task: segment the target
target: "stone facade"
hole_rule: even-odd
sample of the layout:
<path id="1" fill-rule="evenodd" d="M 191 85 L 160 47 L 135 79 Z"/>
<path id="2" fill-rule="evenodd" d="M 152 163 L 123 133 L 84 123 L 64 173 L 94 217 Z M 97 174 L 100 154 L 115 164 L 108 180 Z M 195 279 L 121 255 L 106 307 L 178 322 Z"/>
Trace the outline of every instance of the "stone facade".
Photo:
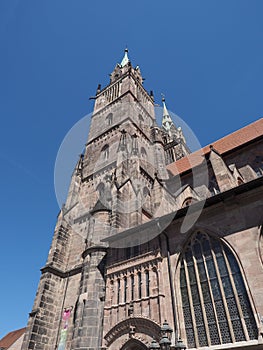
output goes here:
<path id="1" fill-rule="evenodd" d="M 262 234 L 262 163 L 263 157 L 262 144 L 263 126 L 260 137 L 247 136 L 239 147 L 232 146 L 223 154 L 212 144 L 199 163 L 191 160 L 182 130 L 173 124 L 164 102 L 163 122 L 162 127 L 158 126 L 155 118 L 153 94 L 144 89 L 140 68 L 132 66 L 126 52 L 122 64 L 117 64 L 110 78 L 110 84 L 103 89 L 98 85 L 89 135 L 84 154 L 80 157 L 72 177 L 67 200 L 59 215 L 46 265 L 44 266 L 33 308 L 30 315 L 22 349 L 52 350 L 117 349 L 148 348 L 154 338 L 159 341 L 162 333 L 162 324 L 167 320 L 173 331 L 171 341 L 173 347 L 180 336 L 188 348 L 224 348 L 245 347 L 262 348 L 263 303 Z M 173 169 L 182 165 L 188 158 L 191 165 L 177 172 Z"/>

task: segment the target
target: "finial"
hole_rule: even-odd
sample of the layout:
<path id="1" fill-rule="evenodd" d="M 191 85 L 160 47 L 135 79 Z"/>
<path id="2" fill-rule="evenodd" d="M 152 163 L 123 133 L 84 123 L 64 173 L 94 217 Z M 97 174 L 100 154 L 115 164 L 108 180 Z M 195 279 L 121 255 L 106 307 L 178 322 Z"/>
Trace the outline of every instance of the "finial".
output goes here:
<path id="1" fill-rule="evenodd" d="M 167 109 L 165 101 L 165 97 L 164 94 L 160 94 L 162 95 L 163 109 L 163 111 L 162 126 L 169 135 L 171 135 L 171 129 L 174 124 L 171 118 Z"/>
<path id="2" fill-rule="evenodd" d="M 120 66 L 123 67 L 130 62 L 129 58 L 128 57 L 128 50 L 127 45 L 124 51 L 124 56 L 121 62 Z"/>

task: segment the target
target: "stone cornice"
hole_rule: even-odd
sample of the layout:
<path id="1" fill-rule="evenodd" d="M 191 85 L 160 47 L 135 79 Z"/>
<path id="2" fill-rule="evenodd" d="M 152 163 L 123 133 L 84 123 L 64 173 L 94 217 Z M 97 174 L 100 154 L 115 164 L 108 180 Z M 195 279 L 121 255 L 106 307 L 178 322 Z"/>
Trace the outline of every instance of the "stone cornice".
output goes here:
<path id="1" fill-rule="evenodd" d="M 107 266 L 107 275 L 110 279 L 111 275 L 113 275 L 117 273 L 122 273 L 132 269 L 135 269 L 142 266 L 147 268 L 149 264 L 153 265 L 159 261 L 162 261 L 162 256 L 160 255 L 160 251 L 158 251 L 154 256 L 152 252 L 148 252 L 144 254 L 128 259 L 126 259 L 123 261 L 118 262 L 114 264 Z"/>
<path id="2" fill-rule="evenodd" d="M 89 253 L 101 251 L 103 252 L 107 252 L 107 248 L 108 249 L 105 245 L 94 245 L 92 246 L 91 246 L 85 249 L 85 250 L 82 254 L 82 258 L 85 259 L 85 258 Z"/>
<path id="3" fill-rule="evenodd" d="M 62 278 L 66 278 L 77 274 L 81 273 L 82 269 L 82 265 L 76 266 L 75 268 L 68 270 L 64 271 L 57 268 L 49 264 L 40 269 L 40 270 L 42 274 L 49 273 L 50 273 L 57 276 Z"/>

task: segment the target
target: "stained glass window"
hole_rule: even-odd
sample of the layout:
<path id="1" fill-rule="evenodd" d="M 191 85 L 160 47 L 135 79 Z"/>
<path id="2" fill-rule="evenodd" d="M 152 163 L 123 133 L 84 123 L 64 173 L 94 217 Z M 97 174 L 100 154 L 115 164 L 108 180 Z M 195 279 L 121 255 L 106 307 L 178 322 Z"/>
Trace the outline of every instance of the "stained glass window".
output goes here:
<path id="1" fill-rule="evenodd" d="M 210 237 L 204 233 L 198 232 L 192 238 L 182 256 L 180 272 L 180 284 L 182 304 L 186 335 L 188 348 L 193 348 L 252 340 L 258 338 L 257 326 L 239 266 L 233 254 L 228 247 L 223 244 L 220 240 Z"/>

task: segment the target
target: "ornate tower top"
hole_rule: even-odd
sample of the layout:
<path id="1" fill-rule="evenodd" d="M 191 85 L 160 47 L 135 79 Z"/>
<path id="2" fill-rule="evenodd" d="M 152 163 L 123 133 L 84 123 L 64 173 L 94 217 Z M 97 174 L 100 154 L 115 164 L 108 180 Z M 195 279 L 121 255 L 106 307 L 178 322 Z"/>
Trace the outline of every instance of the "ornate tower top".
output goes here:
<path id="1" fill-rule="evenodd" d="M 124 56 L 121 62 L 120 66 L 123 67 L 130 62 L 129 58 L 128 57 L 128 48 L 126 47 L 124 54 Z"/>
<path id="2" fill-rule="evenodd" d="M 171 134 L 171 130 L 172 128 L 176 128 L 168 112 L 165 102 L 165 98 L 163 95 L 162 99 L 163 105 L 163 110 L 162 125 L 163 129 L 170 135 Z"/>

